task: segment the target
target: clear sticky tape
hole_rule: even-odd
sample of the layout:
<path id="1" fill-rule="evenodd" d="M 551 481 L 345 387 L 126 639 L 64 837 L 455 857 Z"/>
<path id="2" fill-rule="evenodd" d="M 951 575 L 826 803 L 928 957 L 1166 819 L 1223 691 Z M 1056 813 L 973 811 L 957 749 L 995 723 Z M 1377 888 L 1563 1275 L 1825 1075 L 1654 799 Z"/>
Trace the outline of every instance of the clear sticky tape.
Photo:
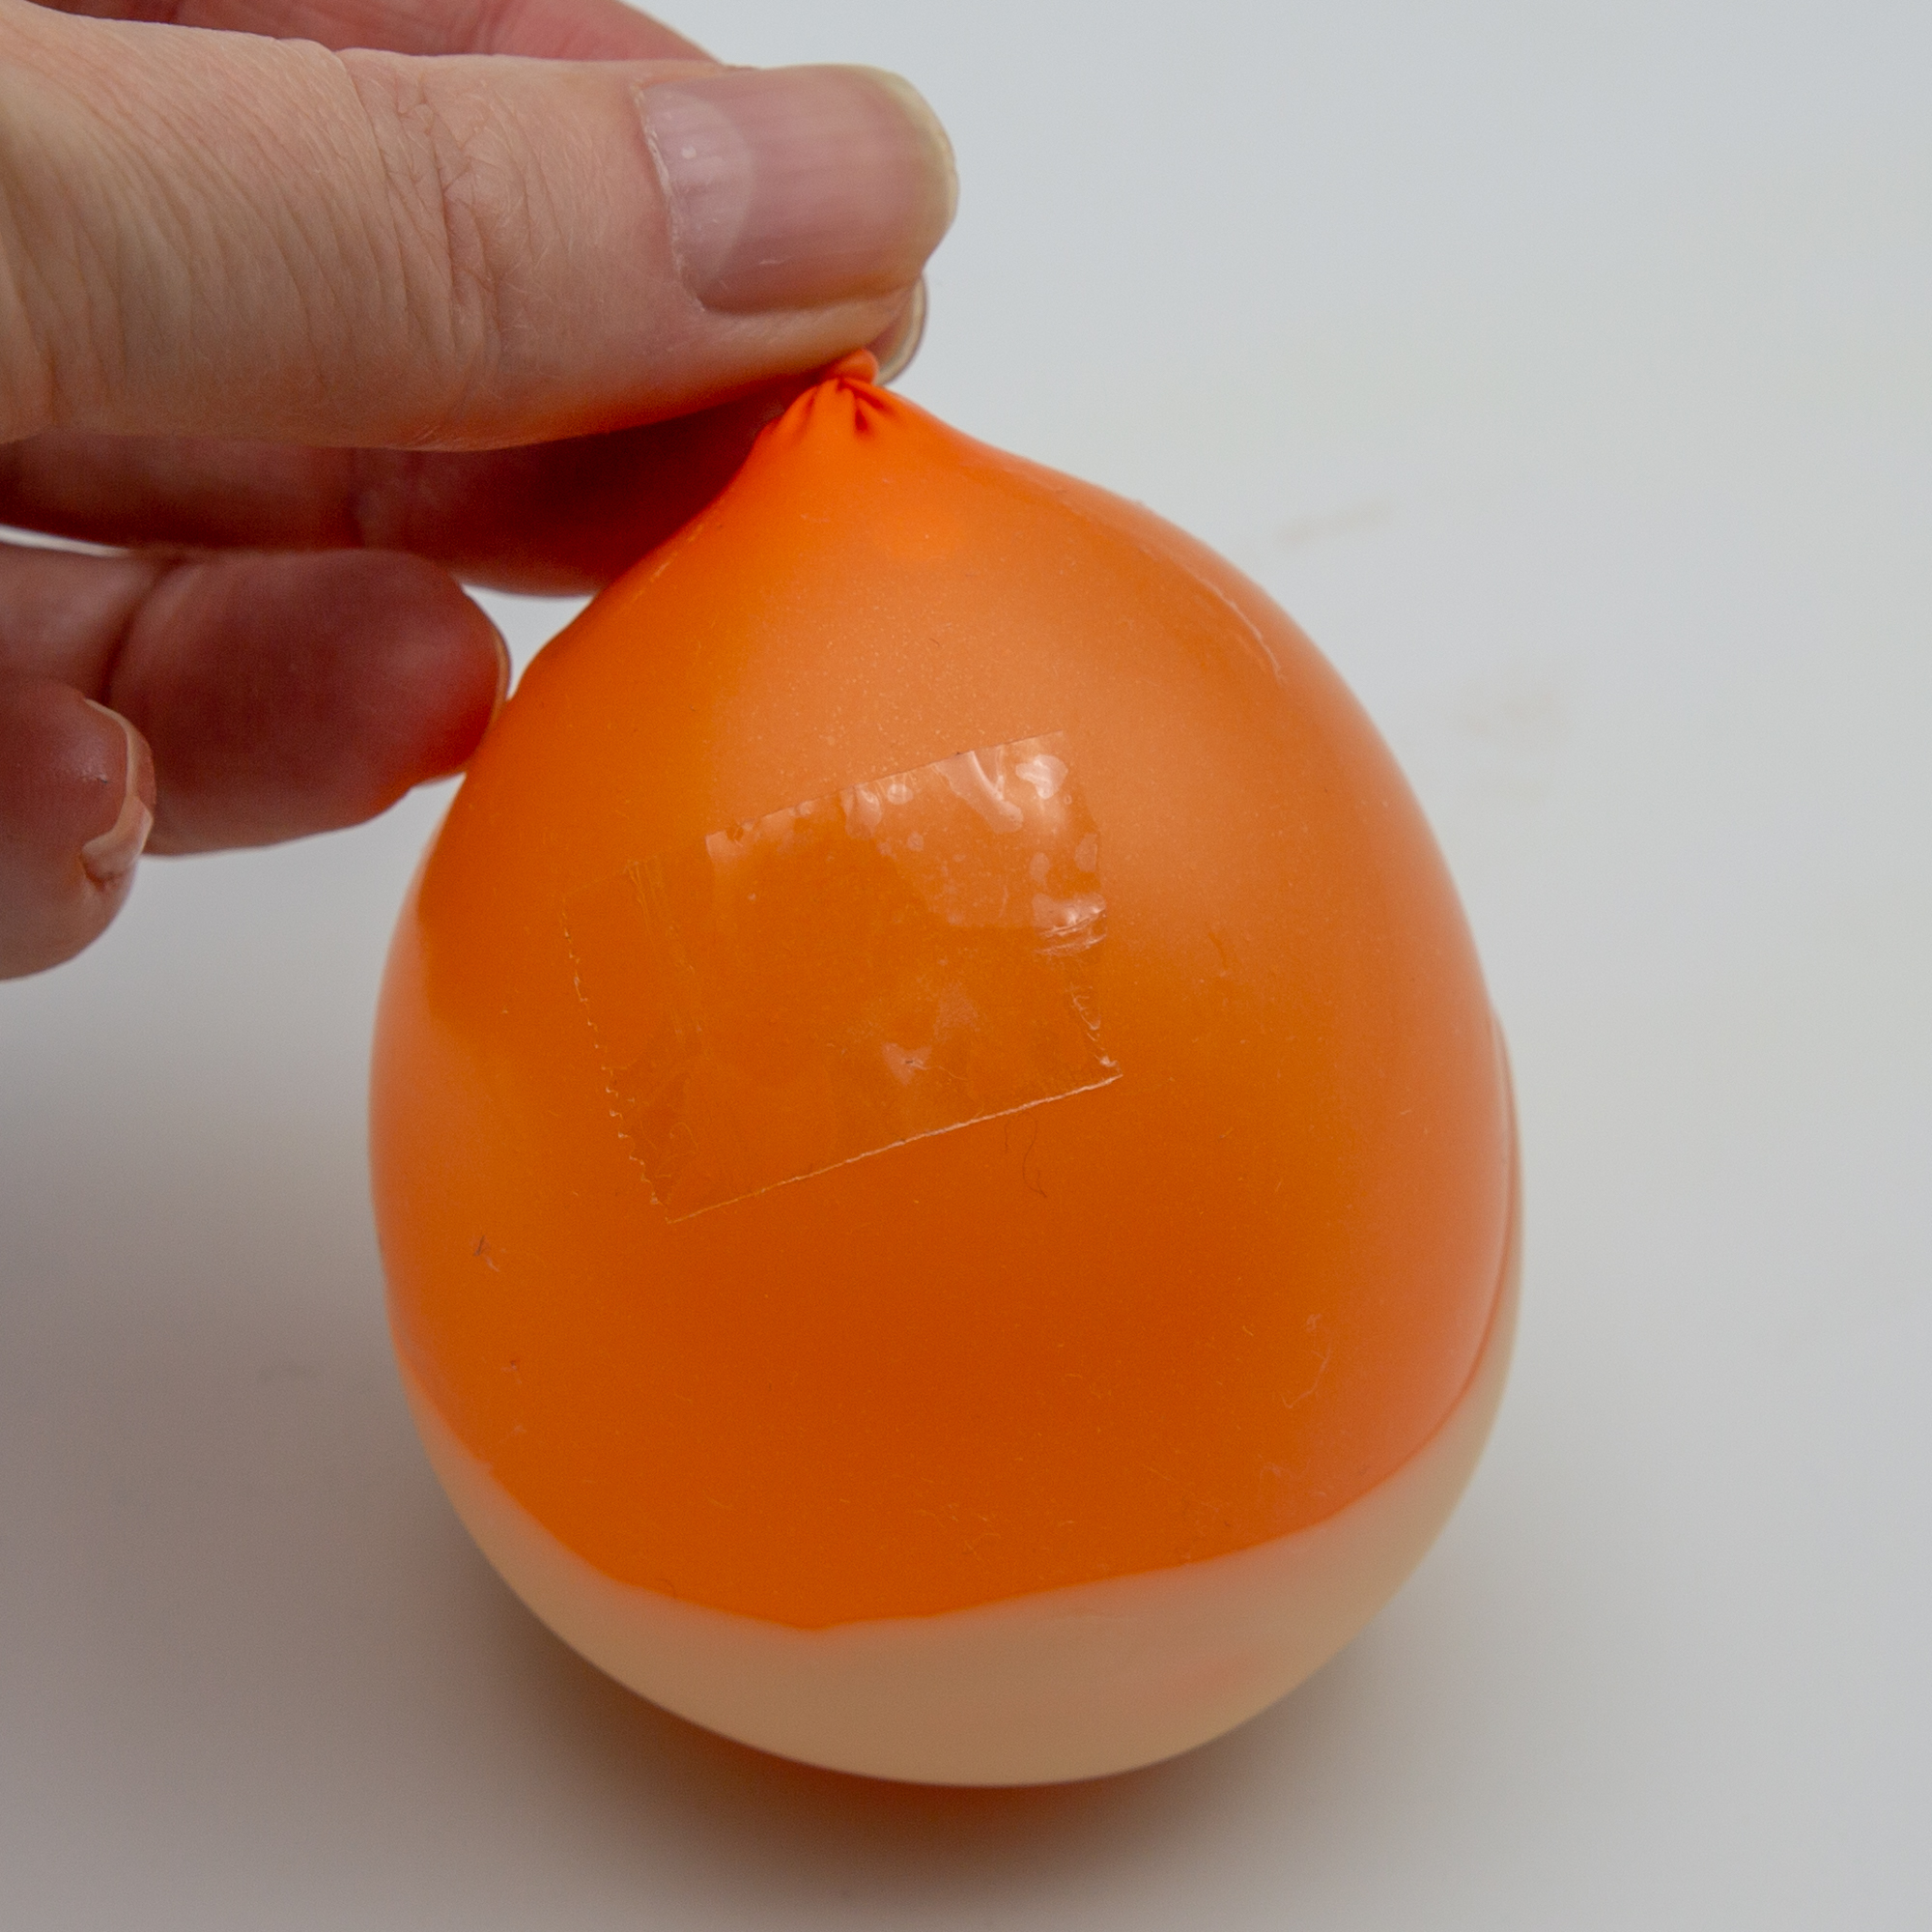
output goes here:
<path id="1" fill-rule="evenodd" d="M 567 896 L 564 916 L 576 975 L 620 1132 L 669 1220 L 677 1220 L 923 1137 L 1109 1084 L 1121 1071 L 1101 1041 L 1097 971 L 1105 928 L 1098 838 L 1062 732 L 975 750 L 789 807 L 630 866 Z"/>

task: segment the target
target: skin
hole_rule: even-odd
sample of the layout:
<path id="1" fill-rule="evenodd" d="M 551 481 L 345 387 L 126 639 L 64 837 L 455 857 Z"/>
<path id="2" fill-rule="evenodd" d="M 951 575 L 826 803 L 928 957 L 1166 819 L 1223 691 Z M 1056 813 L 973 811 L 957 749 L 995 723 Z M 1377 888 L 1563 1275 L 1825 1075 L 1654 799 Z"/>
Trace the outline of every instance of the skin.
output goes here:
<path id="1" fill-rule="evenodd" d="M 863 174 L 814 189 L 816 224 L 797 246 L 798 293 L 697 268 L 653 136 L 651 90 L 701 88 L 726 71 L 676 33 L 608 0 L 0 0 L 0 524 L 88 540 L 116 554 L 88 556 L 0 543 L 0 975 L 39 971 L 74 955 L 102 931 L 128 895 L 139 855 L 265 843 L 355 823 L 466 761 L 500 700 L 507 665 L 499 638 L 459 582 L 549 593 L 594 590 L 685 520 L 729 477 L 758 430 L 821 368 L 867 343 L 886 354 L 911 329 L 919 272 L 952 214 L 951 162 L 936 123 L 884 80 L 770 76 L 775 87 L 817 86 L 821 122 L 857 112 L 851 139 L 828 127 L 829 153 L 870 153 Z M 878 125 L 904 138 L 865 150 Z"/>

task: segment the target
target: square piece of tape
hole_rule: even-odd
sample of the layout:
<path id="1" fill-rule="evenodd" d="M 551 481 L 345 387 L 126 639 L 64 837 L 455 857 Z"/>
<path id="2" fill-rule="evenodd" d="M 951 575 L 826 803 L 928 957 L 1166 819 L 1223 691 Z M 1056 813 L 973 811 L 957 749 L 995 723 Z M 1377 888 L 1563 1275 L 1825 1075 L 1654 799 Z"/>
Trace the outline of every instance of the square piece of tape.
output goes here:
<path id="1" fill-rule="evenodd" d="M 568 946 L 619 1131 L 668 1218 L 677 1220 L 921 1138 L 1108 1084 L 1120 1074 L 1101 1038 L 1097 980 L 1106 923 L 1098 836 L 1062 732 L 976 750 L 798 804 L 638 862 L 567 896 Z"/>

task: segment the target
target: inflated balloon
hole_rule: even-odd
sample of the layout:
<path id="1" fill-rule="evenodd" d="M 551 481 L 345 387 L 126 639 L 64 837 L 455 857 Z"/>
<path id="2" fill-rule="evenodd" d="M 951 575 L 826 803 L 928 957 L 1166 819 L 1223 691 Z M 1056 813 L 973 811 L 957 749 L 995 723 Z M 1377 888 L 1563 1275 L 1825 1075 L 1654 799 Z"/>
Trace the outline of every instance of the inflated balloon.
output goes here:
<path id="1" fill-rule="evenodd" d="M 1463 915 L 1415 802 L 1362 711 L 1293 623 L 1233 568 L 1142 508 L 970 440 L 860 378 L 839 375 L 799 398 L 715 503 L 604 593 L 537 658 L 473 762 L 402 915 L 381 1004 L 372 1119 L 377 1207 L 402 1371 L 431 1460 L 476 1542 L 535 1612 L 603 1669 L 677 1713 L 775 1752 L 880 1776 L 977 1784 L 1076 1778 L 1162 1758 L 1227 1730 L 1279 1696 L 1348 1641 L 1422 1555 L 1472 1470 L 1500 1391 L 1514 1309 L 1516 1155 L 1506 1065 Z"/>

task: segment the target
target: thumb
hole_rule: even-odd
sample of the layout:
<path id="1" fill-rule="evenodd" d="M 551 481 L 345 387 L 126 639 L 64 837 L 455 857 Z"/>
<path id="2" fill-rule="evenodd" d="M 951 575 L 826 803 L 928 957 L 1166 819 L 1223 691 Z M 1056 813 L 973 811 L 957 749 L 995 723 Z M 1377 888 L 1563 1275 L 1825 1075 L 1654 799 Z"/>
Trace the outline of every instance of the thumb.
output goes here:
<path id="1" fill-rule="evenodd" d="M 479 447 L 555 438 L 662 417 L 833 358 L 887 328 L 952 217 L 952 154 L 933 115 L 904 82 L 867 69 L 722 70 L 699 63 L 564 63 L 486 57 L 420 58 L 182 28 L 77 19 L 0 0 L 0 441 L 57 427 L 360 445 Z"/>

